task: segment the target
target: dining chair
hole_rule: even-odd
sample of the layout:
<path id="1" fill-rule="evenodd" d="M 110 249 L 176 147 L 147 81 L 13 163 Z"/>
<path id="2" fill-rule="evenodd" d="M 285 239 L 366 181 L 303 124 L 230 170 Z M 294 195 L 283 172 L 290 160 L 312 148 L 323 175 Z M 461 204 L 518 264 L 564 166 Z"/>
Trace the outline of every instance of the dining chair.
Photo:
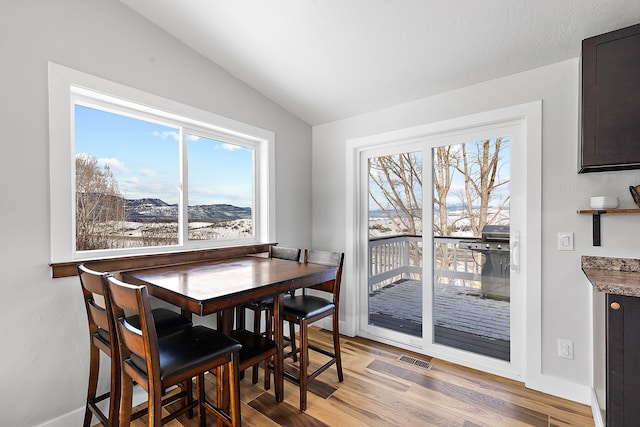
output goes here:
<path id="1" fill-rule="evenodd" d="M 182 329 L 159 339 L 152 317 L 148 293 L 146 286 L 138 286 L 125 283 L 112 276 L 107 277 L 112 310 L 118 338 L 122 378 L 121 383 L 122 406 L 120 412 L 120 425 L 129 425 L 131 412 L 133 381 L 139 384 L 148 394 L 148 426 L 160 426 L 197 407 L 198 426 L 206 426 L 205 410 L 211 412 L 222 424 L 230 426 L 241 426 L 238 368 L 238 356 L 241 346 L 238 342 L 216 330 L 200 325 Z M 163 396 L 166 390 L 175 385 L 192 382 L 196 376 L 196 399 L 185 403 L 178 409 L 163 418 L 162 411 L 164 405 Z M 209 371 L 215 371 L 217 401 L 215 405 L 206 399 L 204 374 Z M 223 376 L 229 381 L 225 386 L 229 393 L 229 410 L 223 409 Z M 136 313 L 140 319 L 140 327 L 133 326 L 124 315 L 128 312 Z"/>
<path id="2" fill-rule="evenodd" d="M 307 407 L 307 391 L 309 382 L 333 365 L 335 364 L 339 381 L 343 382 L 343 375 L 340 348 L 339 327 L 339 299 L 342 270 L 344 259 L 344 253 L 320 251 L 305 251 L 304 262 L 337 267 L 335 277 L 328 281 L 308 288 L 321 292 L 316 292 L 312 295 L 307 292 L 307 288 L 303 288 L 300 294 L 295 294 L 284 300 L 283 316 L 285 321 L 289 321 L 290 339 L 292 351 L 283 357 L 292 357 L 294 362 L 298 361 L 297 355 L 299 352 L 299 375 L 289 372 L 284 372 L 286 378 L 299 385 L 300 389 L 300 410 L 305 411 Z M 328 316 L 332 316 L 333 352 L 309 343 L 308 336 L 308 328 L 310 324 Z M 309 373 L 309 349 L 329 357 L 328 361 L 321 366 Z M 296 350 L 295 324 L 299 327 L 299 346 Z"/>
<path id="3" fill-rule="evenodd" d="M 235 337 L 243 343 L 243 348 L 248 347 L 271 346 L 272 328 L 272 320 L 273 298 L 266 298 L 242 306 L 237 312 L 240 316 L 237 320 L 237 331 L 244 331 L 244 325 L 245 309 L 253 310 L 253 331 L 261 336 L 267 338 L 266 342 L 246 332 L 235 332 Z M 300 262 L 301 249 L 276 246 L 270 246 L 268 257 Z M 273 343 L 274 353 L 267 358 L 262 357 L 252 363 L 243 363 L 244 359 L 241 352 L 241 371 L 243 366 L 252 367 L 252 384 L 258 383 L 258 371 L 260 362 L 269 363 L 271 356 L 275 355 L 275 343 Z M 264 384 L 264 388 L 268 390 L 270 387 L 270 378 L 269 371 L 265 369 Z M 265 313 L 265 332 L 261 331 L 262 313 Z"/>
<path id="4" fill-rule="evenodd" d="M 109 295 L 106 286 L 105 278 L 109 273 L 98 272 L 89 268 L 83 264 L 79 264 L 77 268 L 84 299 L 88 322 L 90 342 L 90 352 L 89 379 L 83 426 L 87 427 L 91 425 L 92 415 L 96 417 L 103 426 L 117 426 L 118 415 L 120 408 L 120 366 L 116 332 L 111 312 Z M 152 316 L 160 336 L 167 335 L 183 328 L 191 326 L 191 321 L 166 308 L 152 309 Z M 110 384 L 109 391 L 96 397 L 100 366 L 100 351 L 110 357 Z M 109 407 L 106 415 L 100 408 L 98 404 L 109 398 Z M 138 325 L 140 321 L 138 316 L 132 316 L 128 320 L 131 324 Z M 135 413 L 135 417 L 143 416 L 144 412 Z"/>

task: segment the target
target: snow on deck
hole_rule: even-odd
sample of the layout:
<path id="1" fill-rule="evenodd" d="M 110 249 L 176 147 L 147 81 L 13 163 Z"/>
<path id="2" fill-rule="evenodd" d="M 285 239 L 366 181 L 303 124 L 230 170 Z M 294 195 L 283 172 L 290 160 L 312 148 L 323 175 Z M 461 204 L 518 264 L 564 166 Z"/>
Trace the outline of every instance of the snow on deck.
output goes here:
<path id="1" fill-rule="evenodd" d="M 479 290 L 475 289 L 449 285 L 435 284 L 434 289 L 434 325 L 440 326 L 484 337 L 509 341 L 510 337 L 509 327 L 510 321 L 510 302 L 483 298 L 479 295 Z M 399 320 L 406 320 L 420 324 L 422 320 L 422 282 L 413 280 L 394 283 L 374 292 L 369 298 L 369 313 L 390 316 Z"/>

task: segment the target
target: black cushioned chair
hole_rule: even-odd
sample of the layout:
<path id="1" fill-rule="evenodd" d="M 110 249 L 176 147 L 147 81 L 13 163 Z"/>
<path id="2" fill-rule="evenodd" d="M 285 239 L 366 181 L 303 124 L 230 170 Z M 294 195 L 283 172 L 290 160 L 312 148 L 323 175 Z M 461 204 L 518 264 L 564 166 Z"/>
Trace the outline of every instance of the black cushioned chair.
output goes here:
<path id="1" fill-rule="evenodd" d="M 162 338 L 158 338 L 152 315 L 146 286 L 127 285 L 110 275 L 107 279 L 111 301 L 111 306 L 118 336 L 122 377 L 122 405 L 120 413 L 120 425 L 129 425 L 131 412 L 133 380 L 146 390 L 149 396 L 148 406 L 149 426 L 159 426 L 197 407 L 199 426 L 204 427 L 206 423 L 205 409 L 215 415 L 219 422 L 229 426 L 237 426 L 241 425 L 238 368 L 238 357 L 241 346 L 238 342 L 218 331 L 202 326 L 193 326 L 179 330 Z M 162 418 L 163 392 L 174 385 L 191 382 L 196 376 L 196 401 L 190 399 L 177 410 Z M 215 371 L 217 390 L 217 404 L 213 405 L 206 399 L 204 374 L 209 371 Z M 229 410 L 223 409 L 222 384 L 224 376 L 229 380 L 225 388 L 229 393 Z M 133 312 L 139 316 L 141 326 L 135 327 L 125 316 L 125 312 Z"/>
<path id="2" fill-rule="evenodd" d="M 335 363 L 339 382 L 343 380 L 343 375 L 341 359 L 339 335 L 339 300 L 341 279 L 344 257 L 344 253 L 319 251 L 305 251 L 304 262 L 333 266 L 337 267 L 335 276 L 332 280 L 316 285 L 310 288 L 321 292 L 322 296 L 308 294 L 307 289 L 284 300 L 284 320 L 290 322 L 290 342 L 293 350 L 284 357 L 292 357 L 295 363 L 299 352 L 299 377 L 290 372 L 286 372 L 284 377 L 300 385 L 300 410 L 305 412 L 307 405 L 307 393 L 308 383 Z M 308 326 L 312 323 L 332 315 L 333 352 L 308 343 Z M 309 353 L 310 349 L 329 357 L 329 361 L 313 371 L 308 373 L 309 363 Z M 300 346 L 296 350 L 295 323 L 299 326 Z"/>
<path id="3" fill-rule="evenodd" d="M 89 328 L 90 350 L 89 380 L 83 427 L 91 426 L 92 414 L 96 417 L 103 426 L 117 426 L 118 415 L 120 408 L 120 372 L 119 353 L 115 345 L 117 341 L 116 333 L 110 308 L 110 301 L 105 280 L 108 273 L 101 273 L 88 268 L 82 263 L 77 268 L 83 293 Z M 152 316 L 160 336 L 172 333 L 183 328 L 191 326 L 191 321 L 168 309 L 161 308 L 152 310 Z M 110 357 L 111 374 L 109 391 L 96 397 L 100 365 L 100 351 Z M 107 415 L 101 411 L 97 404 L 109 398 L 109 407 Z M 139 326 L 140 321 L 138 316 L 133 316 L 128 319 L 130 323 Z M 143 416 L 144 412 L 135 413 L 135 417 Z"/>

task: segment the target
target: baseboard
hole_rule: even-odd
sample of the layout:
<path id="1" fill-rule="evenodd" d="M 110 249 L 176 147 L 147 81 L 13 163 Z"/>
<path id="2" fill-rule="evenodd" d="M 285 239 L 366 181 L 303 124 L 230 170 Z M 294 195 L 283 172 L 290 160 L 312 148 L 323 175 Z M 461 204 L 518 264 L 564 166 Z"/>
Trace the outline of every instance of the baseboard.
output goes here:
<path id="1" fill-rule="evenodd" d="M 603 418 L 603 414 L 598 401 L 597 396 L 593 388 L 591 391 L 591 405 L 594 422 L 595 427 L 604 427 L 605 423 Z"/>
<path id="2" fill-rule="evenodd" d="M 35 427 L 57 427 L 80 426 L 83 424 L 84 414 L 84 407 L 83 407 L 58 417 L 54 419 L 38 425 Z"/>
<path id="3" fill-rule="evenodd" d="M 34 427 L 60 427 L 79 426 L 83 425 L 85 408 L 80 408 L 38 425 Z M 147 401 L 147 394 L 140 386 L 136 385 L 133 390 L 132 402 L 133 406 L 136 406 L 146 401 Z M 108 400 L 100 403 L 102 410 L 106 412 L 106 407 Z M 97 420 L 94 416 L 93 423 L 97 423 Z"/>
<path id="4" fill-rule="evenodd" d="M 327 317 L 317 321 L 312 324 L 327 330 L 333 330 L 333 325 L 331 317 Z M 356 333 L 353 334 L 349 333 L 349 330 L 345 321 L 339 321 L 340 333 L 345 336 L 354 337 Z"/>
<path id="5" fill-rule="evenodd" d="M 534 378 L 528 377 L 525 383 L 526 387 L 545 393 L 587 405 L 592 405 L 592 387 L 576 383 L 555 377 L 539 374 L 541 375 L 534 375 Z"/>

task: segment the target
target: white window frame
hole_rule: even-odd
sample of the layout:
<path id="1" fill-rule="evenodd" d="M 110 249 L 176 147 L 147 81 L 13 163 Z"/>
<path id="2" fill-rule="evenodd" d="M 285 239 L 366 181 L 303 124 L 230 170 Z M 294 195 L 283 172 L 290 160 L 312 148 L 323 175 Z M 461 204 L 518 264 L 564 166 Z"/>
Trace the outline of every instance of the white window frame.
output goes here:
<path id="1" fill-rule="evenodd" d="M 50 200 L 51 262 L 56 263 L 123 256 L 182 251 L 272 242 L 275 234 L 275 133 L 187 105 L 49 62 Z M 184 230 L 178 245 L 155 247 L 116 249 L 101 251 L 75 251 L 75 190 L 74 107 L 77 102 L 83 105 L 89 104 L 103 108 L 116 108 L 116 112 L 132 111 L 139 118 L 160 117 L 170 123 L 180 122 L 186 132 L 192 132 L 226 142 L 248 146 L 255 149 L 255 163 L 254 202 L 252 212 L 255 237 L 247 239 L 216 241 L 189 241 Z M 181 173 L 182 187 L 186 190 L 186 173 Z M 184 207 L 182 195 L 180 203 Z"/>

